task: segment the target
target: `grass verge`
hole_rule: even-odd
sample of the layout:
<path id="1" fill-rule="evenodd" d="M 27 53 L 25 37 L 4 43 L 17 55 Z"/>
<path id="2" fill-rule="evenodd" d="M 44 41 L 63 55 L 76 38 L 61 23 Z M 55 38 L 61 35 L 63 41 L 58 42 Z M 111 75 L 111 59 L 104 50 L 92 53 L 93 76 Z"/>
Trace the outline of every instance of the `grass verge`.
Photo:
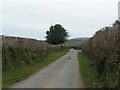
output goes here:
<path id="1" fill-rule="evenodd" d="M 99 79 L 97 75 L 99 74 L 97 72 L 95 66 L 91 60 L 89 60 L 87 56 L 81 52 L 78 53 L 78 57 L 80 68 L 80 74 L 83 79 L 84 83 L 86 88 L 100 88 L 101 86 L 99 83 Z"/>
<path id="2" fill-rule="evenodd" d="M 8 71 L 3 73 L 3 77 L 2 80 L 3 78 L 2 87 L 5 88 L 10 87 L 12 85 L 16 82 L 20 81 L 24 79 L 28 76 L 36 72 L 42 68 L 53 62 L 61 57 L 66 54 L 69 50 L 70 49 L 64 49 L 66 50 L 62 50 L 58 52 L 53 53 L 46 57 L 45 60 L 42 61 L 42 62 L 34 64 L 35 65 L 28 66 L 23 68 L 19 68 L 13 71 Z"/>

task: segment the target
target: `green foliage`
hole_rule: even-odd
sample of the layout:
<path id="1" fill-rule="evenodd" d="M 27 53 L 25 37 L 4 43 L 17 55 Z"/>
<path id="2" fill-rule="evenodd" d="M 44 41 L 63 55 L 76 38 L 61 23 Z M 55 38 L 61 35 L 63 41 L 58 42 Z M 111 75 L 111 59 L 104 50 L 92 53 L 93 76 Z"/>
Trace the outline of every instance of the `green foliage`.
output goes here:
<path id="1" fill-rule="evenodd" d="M 78 58 L 80 66 L 80 73 L 84 81 L 86 89 L 87 88 L 100 88 L 101 86 L 100 82 L 98 81 L 100 81 L 98 76 L 97 75 L 96 66 L 95 68 L 94 62 L 91 62 L 86 55 L 80 52 L 78 54 Z"/>
<path id="2" fill-rule="evenodd" d="M 32 39 L 16 37 L 4 36 L 2 36 L 2 70 L 3 78 L 2 76 L 3 87 L 9 86 L 10 84 L 20 80 L 29 74 L 37 69 L 39 69 L 48 64 L 52 62 L 60 57 L 66 53 L 66 48 L 68 52 L 69 47 L 62 45 L 50 45 L 47 43 L 43 41 Z"/>
<path id="3" fill-rule="evenodd" d="M 120 87 L 120 79 L 117 77 L 119 77 L 120 69 L 120 61 L 119 63 L 120 55 L 120 22 L 116 21 L 115 24 L 114 23 L 112 27 L 106 27 L 102 29 L 99 31 L 97 31 L 95 35 L 86 42 L 81 45 L 83 46 L 81 46 L 84 53 L 86 53 L 92 60 L 93 61 L 94 61 L 97 67 L 97 72 L 98 70 L 100 77 L 101 75 L 101 79 L 104 83 L 105 87 L 116 88 Z"/>
<path id="4" fill-rule="evenodd" d="M 68 33 L 66 31 L 61 25 L 57 24 L 55 26 L 51 26 L 50 29 L 50 31 L 47 31 L 46 34 L 47 34 L 46 38 L 48 43 L 50 44 L 57 45 L 62 43 L 65 42 L 68 36 Z"/>
<path id="5" fill-rule="evenodd" d="M 2 64 L 3 68 L 2 67 L 3 71 L 3 78 L 2 76 L 3 83 L 2 81 L 3 87 L 7 87 L 16 82 L 20 81 L 26 77 L 27 76 L 38 70 L 47 65 L 51 63 L 67 53 L 70 50 L 68 49 L 61 48 L 61 49 L 54 48 L 47 50 L 37 51 L 33 51 L 29 49 L 17 48 L 10 48 L 8 49 L 3 49 L 3 66 Z"/>
<path id="6" fill-rule="evenodd" d="M 2 50 L 2 55 L 3 53 L 2 58 L 2 71 L 5 72 L 10 70 L 14 70 L 20 67 L 25 67 L 31 65 L 32 65 L 39 62 L 43 62 L 46 56 L 47 56 L 51 53 L 57 52 L 63 50 L 61 49 L 65 49 L 63 47 L 61 48 L 52 48 L 44 50 L 33 51 L 33 50 L 21 48 L 12 48 L 11 47 L 7 48 L 8 49 L 4 48 Z"/>

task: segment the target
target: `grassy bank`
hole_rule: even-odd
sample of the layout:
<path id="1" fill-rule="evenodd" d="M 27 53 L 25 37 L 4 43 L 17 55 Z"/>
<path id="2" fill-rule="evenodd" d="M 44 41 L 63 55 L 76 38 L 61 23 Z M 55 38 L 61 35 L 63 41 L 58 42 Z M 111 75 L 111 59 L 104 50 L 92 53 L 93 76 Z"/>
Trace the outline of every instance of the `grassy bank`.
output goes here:
<path id="1" fill-rule="evenodd" d="M 96 70 L 95 66 L 91 60 L 89 60 L 87 56 L 81 52 L 79 52 L 78 55 L 79 63 L 80 67 L 80 71 L 81 77 L 82 77 L 85 84 L 85 87 L 88 88 L 100 88 L 101 86 L 99 83 L 99 79 L 97 75 L 98 75 Z"/>
<path id="2" fill-rule="evenodd" d="M 22 81 L 20 80 L 24 79 L 28 76 L 36 72 L 45 66 L 46 66 L 54 61 L 58 59 L 64 55 L 70 50 L 68 49 L 63 49 L 58 51 L 55 52 L 55 51 L 48 54 L 41 60 L 39 60 L 41 56 L 41 53 L 37 53 L 33 52 L 27 50 L 27 52 L 28 53 L 24 52 L 24 56 L 26 54 L 28 54 L 29 57 L 29 55 L 33 57 L 34 58 L 29 58 L 34 60 L 25 60 L 30 62 L 26 62 L 31 65 L 26 65 L 21 67 L 17 67 L 16 69 L 7 70 L 3 71 L 3 87 L 8 87 L 15 83 L 15 82 Z M 35 60 L 36 58 L 34 57 L 38 57 L 38 60 L 40 61 Z M 48 53 L 47 50 L 46 52 L 42 52 L 44 53 Z M 37 63 L 32 63 L 33 61 Z M 16 63 L 17 62 L 13 63 L 16 64 Z"/>
<path id="3" fill-rule="evenodd" d="M 92 62 L 93 60 L 96 66 L 96 69 L 98 73 L 98 75 L 100 78 L 103 84 L 103 87 L 112 88 L 120 88 L 120 36 L 119 38 L 120 34 L 120 21 L 115 21 L 115 23 L 114 23 L 110 26 L 109 27 L 105 27 L 96 32 L 89 40 L 85 42 L 80 46 L 82 51 L 91 59 Z"/>

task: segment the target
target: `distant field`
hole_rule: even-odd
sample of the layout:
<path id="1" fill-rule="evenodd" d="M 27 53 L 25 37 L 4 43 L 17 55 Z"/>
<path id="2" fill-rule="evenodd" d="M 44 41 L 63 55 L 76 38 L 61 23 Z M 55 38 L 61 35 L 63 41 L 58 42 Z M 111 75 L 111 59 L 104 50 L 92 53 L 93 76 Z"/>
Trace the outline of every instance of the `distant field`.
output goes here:
<path id="1" fill-rule="evenodd" d="M 84 41 L 80 40 L 70 40 L 66 42 L 63 44 L 74 46 L 79 45 Z"/>
<path id="2" fill-rule="evenodd" d="M 76 39 L 71 39 L 65 42 L 64 44 L 67 45 L 73 46 L 77 46 L 81 44 L 85 41 L 89 39 L 87 38 L 74 38 Z"/>

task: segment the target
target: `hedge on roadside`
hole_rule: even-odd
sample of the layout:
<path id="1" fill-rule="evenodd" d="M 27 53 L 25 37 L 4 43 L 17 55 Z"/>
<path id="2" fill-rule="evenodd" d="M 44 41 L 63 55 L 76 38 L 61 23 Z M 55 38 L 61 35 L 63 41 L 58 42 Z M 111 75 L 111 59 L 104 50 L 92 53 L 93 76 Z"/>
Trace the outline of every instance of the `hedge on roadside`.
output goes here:
<path id="1" fill-rule="evenodd" d="M 119 63 L 120 59 L 120 22 L 118 21 L 116 21 L 112 26 L 103 28 L 95 33 L 96 34 L 87 41 L 83 43 L 81 47 L 84 53 L 85 53 L 92 59 L 90 60 L 94 60 L 96 67 L 97 65 L 97 69 L 99 73 L 99 75 L 103 76 L 100 78 L 104 81 L 105 81 L 106 86 L 113 87 L 120 87 L 120 80 L 119 76 L 120 66 L 120 61 Z"/>
<path id="2" fill-rule="evenodd" d="M 10 71 L 14 70 L 21 67 L 21 68 L 24 67 L 31 65 L 34 65 L 35 63 L 39 63 L 43 61 L 47 56 L 53 53 L 59 52 L 60 51 L 66 48 L 68 48 L 68 46 L 62 45 L 51 45 L 49 44 L 44 41 L 37 40 L 33 39 L 24 38 L 16 37 L 5 36 L 1 36 L 2 38 L 2 70 L 3 72 Z"/>

